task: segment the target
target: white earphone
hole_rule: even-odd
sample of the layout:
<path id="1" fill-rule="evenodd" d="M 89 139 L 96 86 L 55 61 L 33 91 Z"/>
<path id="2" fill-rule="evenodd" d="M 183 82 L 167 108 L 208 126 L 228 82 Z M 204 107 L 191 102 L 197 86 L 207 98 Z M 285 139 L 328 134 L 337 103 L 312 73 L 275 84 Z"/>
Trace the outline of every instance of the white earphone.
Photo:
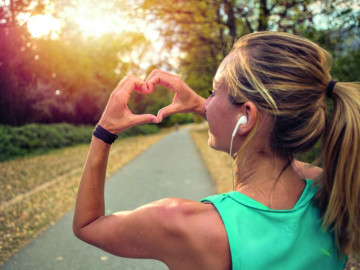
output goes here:
<path id="1" fill-rule="evenodd" d="M 246 124 L 247 122 L 247 117 L 243 115 L 244 116 L 241 116 L 236 125 L 232 134 L 232 137 L 235 137 L 236 133 L 238 129 L 241 124 Z"/>
<path id="2" fill-rule="evenodd" d="M 229 153 L 231 172 L 232 170 L 233 186 L 233 191 L 235 191 L 235 183 L 233 170 L 232 153 L 232 148 L 233 140 L 240 125 L 245 124 L 248 122 L 247 117 L 243 115 L 240 118 L 235 126 L 234 131 L 233 131 L 230 145 L 230 149 Z"/>

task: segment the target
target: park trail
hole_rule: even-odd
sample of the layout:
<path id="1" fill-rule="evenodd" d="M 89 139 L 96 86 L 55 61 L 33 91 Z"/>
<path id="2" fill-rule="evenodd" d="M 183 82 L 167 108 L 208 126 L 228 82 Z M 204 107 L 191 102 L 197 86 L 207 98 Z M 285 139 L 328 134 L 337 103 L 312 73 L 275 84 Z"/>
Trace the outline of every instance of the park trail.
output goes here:
<path id="1" fill-rule="evenodd" d="M 198 201 L 202 198 L 216 193 L 215 187 L 189 134 L 188 127 L 171 133 L 145 151 L 132 161 L 110 177 L 106 183 L 105 193 L 106 201 L 106 213 L 109 214 L 116 211 L 133 209 L 152 201 L 167 197 L 179 197 Z M 163 263 L 153 260 L 125 259 L 114 256 L 78 240 L 72 233 L 72 223 L 73 211 L 70 211 L 34 240 L 11 257 L 9 261 L 2 266 L 0 270 L 64 270 L 96 270 L 100 269 L 105 270 L 111 269 L 124 270 L 157 270 L 168 269 Z"/>

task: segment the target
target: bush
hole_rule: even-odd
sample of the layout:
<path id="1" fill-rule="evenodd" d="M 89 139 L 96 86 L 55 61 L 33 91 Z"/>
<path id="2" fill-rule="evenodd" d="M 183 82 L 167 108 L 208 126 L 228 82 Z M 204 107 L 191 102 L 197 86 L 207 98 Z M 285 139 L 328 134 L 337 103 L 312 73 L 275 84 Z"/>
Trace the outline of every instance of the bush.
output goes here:
<path id="1" fill-rule="evenodd" d="M 44 153 L 50 150 L 67 146 L 75 145 L 81 143 L 90 143 L 93 127 L 87 126 L 80 126 L 76 127 L 69 124 L 62 123 L 64 124 L 52 124 L 48 125 L 34 124 L 30 124 L 18 127 L 4 126 L 0 125 L 0 161 L 8 160 L 9 159 L 30 154 L 37 154 Z"/>
<path id="2" fill-rule="evenodd" d="M 50 150 L 83 143 L 89 143 L 91 140 L 92 132 L 94 128 L 93 126 L 75 126 L 65 123 L 60 124 L 51 124 L 47 125 L 41 124 L 30 124 L 18 127 L 15 127 L 0 125 L 0 161 L 8 160 L 17 157 L 33 154 L 39 154 L 48 152 Z M 132 136 L 157 133 L 160 129 L 155 125 L 149 125 L 151 124 L 133 127 L 119 135 L 120 138 Z"/>
<path id="3" fill-rule="evenodd" d="M 159 126 L 162 127 L 169 127 L 173 126 L 177 123 L 178 124 L 184 124 L 193 123 L 196 116 L 192 113 L 181 113 L 172 115 L 169 116 L 164 118 L 160 124 L 159 122 Z"/>
<path id="4" fill-rule="evenodd" d="M 131 136 L 144 135 L 158 133 L 160 129 L 159 128 L 159 127 L 153 124 L 144 124 L 146 125 L 141 125 L 135 126 L 119 134 L 119 138 L 122 138 Z"/>

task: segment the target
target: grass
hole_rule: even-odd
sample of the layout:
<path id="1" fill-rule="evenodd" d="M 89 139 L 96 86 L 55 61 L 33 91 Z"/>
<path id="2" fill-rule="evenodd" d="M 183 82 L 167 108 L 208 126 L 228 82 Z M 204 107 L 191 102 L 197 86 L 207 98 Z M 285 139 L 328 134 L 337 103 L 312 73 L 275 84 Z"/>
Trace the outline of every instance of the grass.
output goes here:
<path id="1" fill-rule="evenodd" d="M 88 151 L 89 145 L 80 145 L 57 150 L 43 155 L 21 158 L 0 163 L 0 265 L 9 259 L 16 251 L 38 235 L 42 231 L 52 224 L 74 206 L 78 186 L 82 170 Z M 146 149 L 167 134 L 169 129 L 156 134 L 126 138 L 115 142 L 111 149 L 107 174 L 110 175 L 129 162 Z"/>
<path id="2" fill-rule="evenodd" d="M 222 193 L 227 192 L 232 190 L 232 178 L 231 171 L 229 165 L 229 155 L 223 152 L 216 151 L 210 148 L 207 143 L 208 139 L 208 130 L 207 126 L 199 126 L 192 129 L 190 133 L 197 147 L 210 174 L 216 185 L 218 193 Z M 360 270 L 360 262 L 355 260 L 354 258 L 350 258 L 344 270 Z"/>
<path id="3" fill-rule="evenodd" d="M 47 154 L 30 157 L 20 158 L 5 162 L 0 163 L 0 195 L 1 201 L 8 201 L 19 195 L 27 192 L 44 183 L 69 172 L 82 166 L 86 157 L 88 149 L 88 144 L 84 145 L 80 145 L 52 151 L 51 153 Z"/>

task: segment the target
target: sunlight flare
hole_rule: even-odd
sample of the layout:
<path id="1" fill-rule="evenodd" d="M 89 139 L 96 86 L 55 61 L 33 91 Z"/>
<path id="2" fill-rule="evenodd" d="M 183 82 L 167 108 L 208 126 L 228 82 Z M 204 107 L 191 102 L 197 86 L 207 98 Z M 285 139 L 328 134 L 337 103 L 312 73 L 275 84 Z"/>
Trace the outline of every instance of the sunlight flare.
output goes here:
<path id="1" fill-rule="evenodd" d="M 60 30 L 61 26 L 60 21 L 49 15 L 47 15 L 46 15 L 41 14 L 30 17 L 27 23 L 28 30 L 30 33 L 34 38 L 38 38 L 49 35 L 49 34 L 58 32 Z"/>

